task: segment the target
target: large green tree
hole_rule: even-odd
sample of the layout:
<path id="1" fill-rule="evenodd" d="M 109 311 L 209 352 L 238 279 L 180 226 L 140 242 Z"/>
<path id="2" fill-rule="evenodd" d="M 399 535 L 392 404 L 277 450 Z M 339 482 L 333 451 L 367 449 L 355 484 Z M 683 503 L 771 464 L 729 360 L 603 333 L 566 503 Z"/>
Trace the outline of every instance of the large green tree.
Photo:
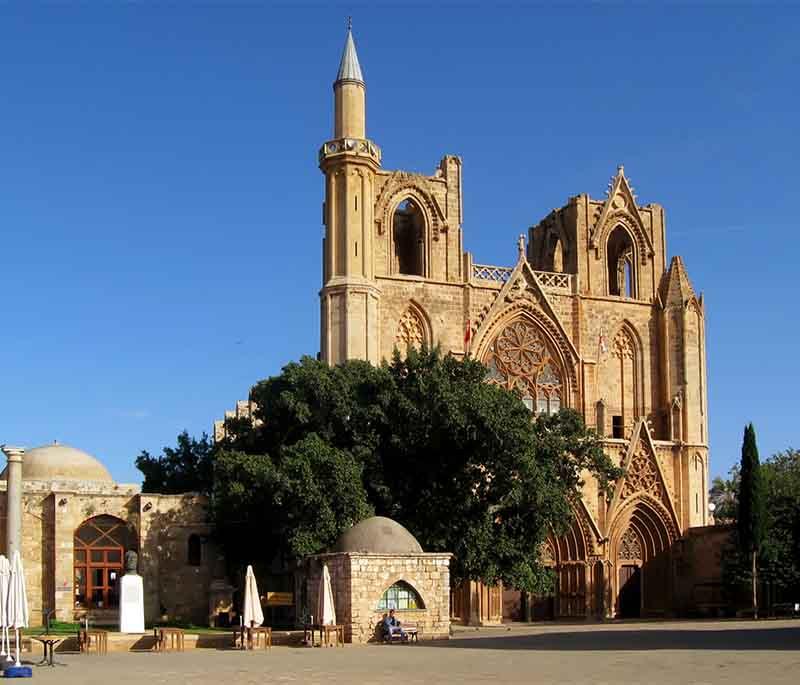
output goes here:
<path id="1" fill-rule="evenodd" d="M 410 350 L 404 359 L 397 354 L 391 362 L 378 367 L 355 361 L 332 367 L 309 358 L 288 365 L 280 375 L 257 384 L 251 395 L 258 408 L 256 424 L 237 423 L 218 458 L 212 510 L 226 546 L 241 545 L 255 529 L 270 538 L 263 553 L 296 556 L 321 550 L 333 543 L 342 530 L 371 511 L 397 519 L 416 535 L 426 550 L 454 552 L 453 577 L 499 581 L 531 592 L 545 590 L 550 576 L 538 562 L 538 551 L 549 532 L 562 533 L 570 524 L 583 473 L 594 473 L 604 485 L 619 474 L 602 451 L 598 438 L 586 429 L 579 414 L 568 410 L 534 421 L 518 396 L 485 382 L 486 368 L 472 360 L 461 361 L 433 350 Z M 248 554 L 260 551 L 250 544 Z"/>
<path id="2" fill-rule="evenodd" d="M 764 531 L 758 561 L 758 578 L 770 588 L 769 596 L 790 599 L 797 597 L 800 590 L 800 450 L 788 449 L 772 456 L 761 463 L 760 470 L 765 496 L 765 518 Z M 740 488 L 740 466 L 735 466 L 727 479 L 715 478 L 711 493 L 712 501 L 718 502 L 715 517 L 718 523 L 736 523 L 739 508 L 738 495 Z M 737 544 L 725 550 L 723 559 L 724 577 L 729 590 L 734 590 L 744 584 L 752 585 L 752 557 Z M 724 516 L 716 516 L 719 511 L 724 511 Z M 749 586 L 748 595 L 753 591 Z"/>
<path id="3" fill-rule="evenodd" d="M 290 561 L 324 549 L 345 529 L 373 513 L 361 483 L 363 466 L 347 451 L 332 446 L 314 432 L 292 444 L 277 449 L 274 456 L 224 449 L 217 455 L 212 513 L 217 536 L 224 546 L 229 563 L 236 567 L 252 560 L 266 566 L 277 559 Z"/>
<path id="4" fill-rule="evenodd" d="M 754 427 L 749 423 L 744 432 L 740 469 L 737 521 L 738 544 L 742 554 L 747 556 L 751 563 L 752 608 L 754 613 L 754 619 L 758 617 L 757 585 L 758 581 L 758 558 L 763 542 L 766 521 L 765 510 L 765 494 Z"/>
<path id="5" fill-rule="evenodd" d="M 164 447 L 161 455 L 154 456 L 143 450 L 135 460 L 135 465 L 144 474 L 143 491 L 170 494 L 186 492 L 198 492 L 210 495 L 213 479 L 214 448 L 205 432 L 199 440 L 189 436 L 186 430 L 178 435 L 176 447 Z"/>

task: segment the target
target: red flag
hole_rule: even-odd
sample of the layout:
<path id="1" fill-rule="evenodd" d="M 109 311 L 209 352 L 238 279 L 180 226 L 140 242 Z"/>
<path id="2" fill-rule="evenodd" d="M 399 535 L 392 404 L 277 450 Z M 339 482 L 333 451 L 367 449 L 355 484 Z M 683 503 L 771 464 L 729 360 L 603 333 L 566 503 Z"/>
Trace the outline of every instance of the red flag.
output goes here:
<path id="1" fill-rule="evenodd" d="M 469 346 L 471 339 L 471 320 L 467 319 L 464 337 L 464 343 L 465 355 L 469 350 Z"/>

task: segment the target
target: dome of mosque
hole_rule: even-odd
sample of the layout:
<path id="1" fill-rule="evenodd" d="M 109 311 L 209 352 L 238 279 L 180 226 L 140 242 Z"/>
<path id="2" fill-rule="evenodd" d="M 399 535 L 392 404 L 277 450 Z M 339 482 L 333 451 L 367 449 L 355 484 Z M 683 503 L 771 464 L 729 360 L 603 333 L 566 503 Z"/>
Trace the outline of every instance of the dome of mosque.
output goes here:
<path id="1" fill-rule="evenodd" d="M 70 446 L 54 443 L 25 451 L 22 461 L 22 480 L 54 481 L 58 480 L 114 482 L 111 474 L 99 460 L 85 452 Z M 0 479 L 6 479 L 6 473 L 5 468 L 0 475 Z"/>
<path id="2" fill-rule="evenodd" d="M 377 516 L 363 520 L 343 533 L 337 542 L 332 551 L 337 552 L 352 552 L 390 554 L 419 554 L 423 552 L 422 547 L 413 535 L 404 526 L 389 518 Z"/>

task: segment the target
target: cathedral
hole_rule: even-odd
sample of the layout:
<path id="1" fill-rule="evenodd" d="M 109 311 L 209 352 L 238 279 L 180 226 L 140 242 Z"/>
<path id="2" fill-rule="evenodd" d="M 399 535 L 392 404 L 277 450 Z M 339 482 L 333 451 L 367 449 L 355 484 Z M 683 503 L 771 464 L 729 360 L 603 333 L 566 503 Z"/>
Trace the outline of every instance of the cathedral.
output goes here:
<path id="1" fill-rule="evenodd" d="M 588 477 L 570 534 L 548 540 L 542 555 L 557 577 L 555 596 L 530 602 L 537 616 L 567 617 L 666 616 L 680 609 L 681 542 L 693 530 L 707 525 L 708 451 L 704 302 L 694 291 L 680 256 L 667 261 L 665 211 L 659 204 L 640 205 L 623 167 L 618 168 L 603 199 L 577 194 L 519 237 L 516 263 L 504 265 L 479 264 L 464 248 L 462 205 L 462 159 L 445 155 L 431 175 L 381 168 L 381 148 L 366 135 L 365 80 L 349 30 L 334 89 L 334 134 L 319 150 L 319 165 L 325 179 L 323 258 L 321 300 L 321 358 L 332 364 L 355 358 L 377 363 L 409 345 L 439 345 L 444 353 L 478 359 L 489 367 L 488 382 L 519 391 L 532 413 L 553 413 L 564 407 L 575 408 L 603 439 L 608 455 L 626 470 L 609 499 Z M 453 618 L 488 623 L 519 616 L 521 597 L 512 590 L 472 583 L 453 592 Z"/>

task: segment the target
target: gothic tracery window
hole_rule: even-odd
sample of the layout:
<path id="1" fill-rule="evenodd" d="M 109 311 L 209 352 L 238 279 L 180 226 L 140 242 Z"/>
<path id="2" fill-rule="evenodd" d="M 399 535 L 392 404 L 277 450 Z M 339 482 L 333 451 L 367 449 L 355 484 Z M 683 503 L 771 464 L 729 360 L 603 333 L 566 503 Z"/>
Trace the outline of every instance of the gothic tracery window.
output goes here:
<path id="1" fill-rule="evenodd" d="M 398 348 L 404 353 L 409 346 L 421 348 L 426 342 L 425 326 L 422 317 L 419 312 L 410 306 L 405 312 L 398 325 L 395 341 Z"/>
<path id="2" fill-rule="evenodd" d="M 619 550 L 619 558 L 625 560 L 643 560 L 642 546 L 639 537 L 633 529 L 629 527 L 624 534 L 620 541 Z"/>
<path id="3" fill-rule="evenodd" d="M 529 410 L 538 414 L 555 414 L 562 406 L 563 389 L 561 369 L 539 329 L 535 325 L 524 319 L 517 319 L 505 327 L 494 340 L 485 361 L 489 371 L 487 381 L 510 390 L 518 391 Z"/>

